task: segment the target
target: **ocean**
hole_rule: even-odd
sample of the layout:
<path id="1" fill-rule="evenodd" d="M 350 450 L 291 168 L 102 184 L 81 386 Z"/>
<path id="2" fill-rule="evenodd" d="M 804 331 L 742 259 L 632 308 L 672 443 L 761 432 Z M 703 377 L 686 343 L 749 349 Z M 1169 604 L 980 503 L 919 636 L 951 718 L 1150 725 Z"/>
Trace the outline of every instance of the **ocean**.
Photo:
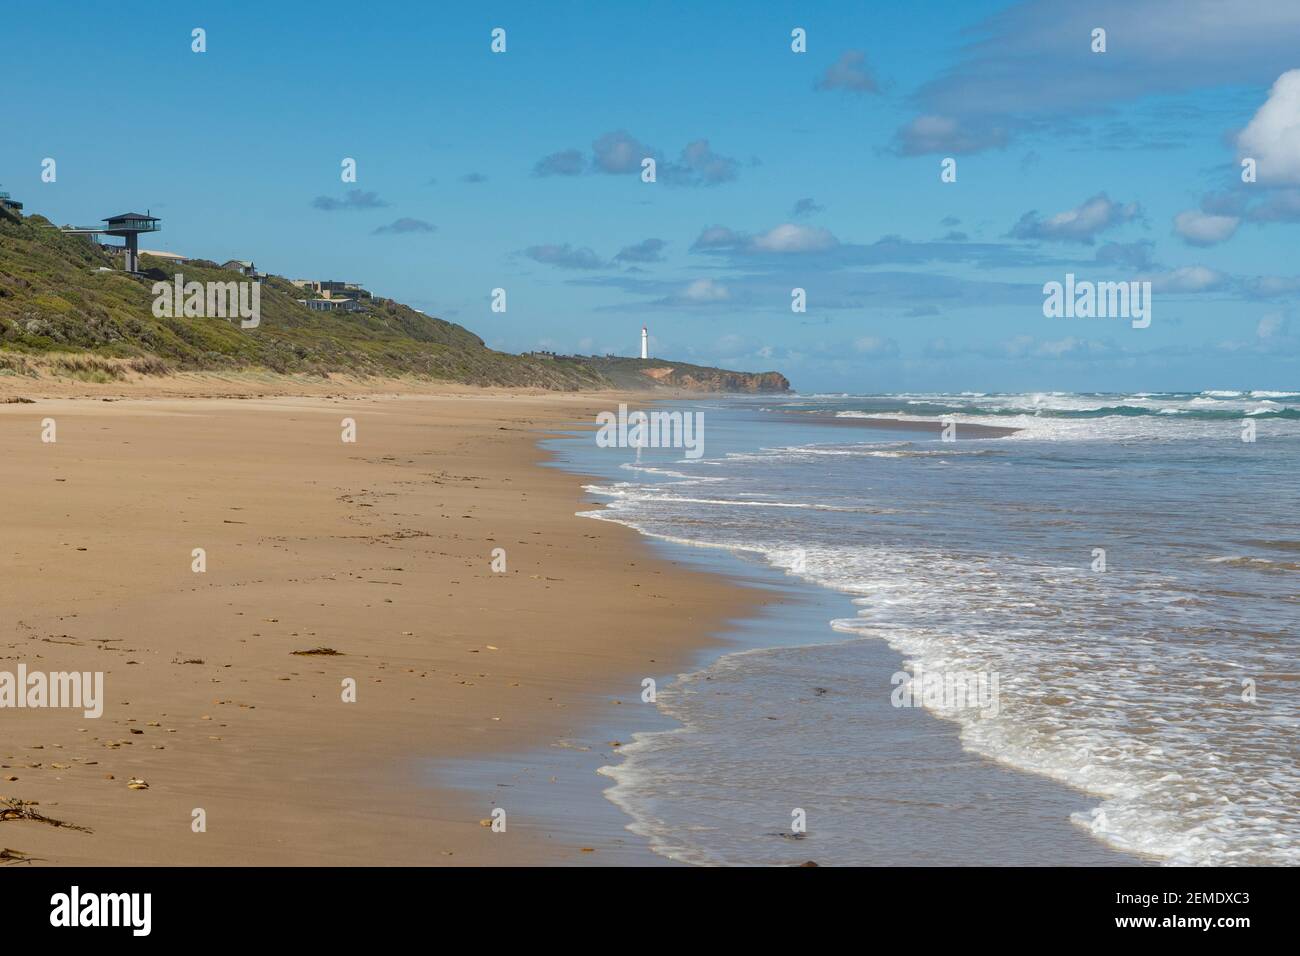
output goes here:
<path id="1" fill-rule="evenodd" d="M 825 863 L 1049 863 L 1300 864 L 1300 775 L 1297 771 L 1300 623 L 1300 392 L 1224 390 L 1198 393 L 798 395 L 676 402 L 661 407 L 703 414 L 703 456 L 687 458 L 679 448 L 597 448 L 591 431 L 548 442 L 560 465 L 593 476 L 591 519 L 621 522 L 711 565 L 742 562 L 790 594 L 765 622 L 738 622 L 730 649 L 659 685 L 656 706 L 665 719 L 638 733 L 600 769 L 629 829 L 669 860 L 706 864 Z"/>

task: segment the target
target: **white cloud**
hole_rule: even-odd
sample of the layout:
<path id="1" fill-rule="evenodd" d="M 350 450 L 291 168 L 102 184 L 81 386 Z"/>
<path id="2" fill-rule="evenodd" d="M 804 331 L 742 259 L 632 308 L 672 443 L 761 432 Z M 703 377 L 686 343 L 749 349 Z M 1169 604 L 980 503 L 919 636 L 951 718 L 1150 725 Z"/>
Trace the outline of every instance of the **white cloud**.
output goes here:
<path id="1" fill-rule="evenodd" d="M 721 155 L 713 151 L 707 138 L 690 142 L 682 151 L 676 163 L 663 163 L 660 168 L 664 182 L 670 185 L 689 186 L 716 185 L 734 180 L 739 175 L 740 163 L 733 158 Z"/>
<path id="2" fill-rule="evenodd" d="M 1257 326 L 1257 337 L 1261 339 L 1268 339 L 1276 337 L 1286 329 L 1287 323 L 1285 317 L 1278 313 L 1271 313 L 1261 318 Z"/>
<path id="3" fill-rule="evenodd" d="M 895 151 L 906 156 L 934 153 L 963 154 L 974 153 L 991 148 L 1003 148 L 1009 140 L 1009 134 L 1005 126 L 989 123 L 985 120 L 968 120 L 961 122 L 951 117 L 936 115 L 921 115 L 899 129 L 895 137 Z"/>
<path id="4" fill-rule="evenodd" d="M 693 250 L 734 249 L 744 243 L 744 237 L 729 228 L 719 225 L 704 228 L 692 246 Z"/>
<path id="5" fill-rule="evenodd" d="M 898 347 L 895 341 L 891 339 L 884 339 L 872 336 L 867 336 L 856 339 L 853 343 L 853 347 L 857 352 L 870 357 L 891 357 L 898 355 Z"/>
<path id="6" fill-rule="evenodd" d="M 844 52 L 836 63 L 830 66 L 814 88 L 821 91 L 840 90 L 855 93 L 879 93 L 879 86 L 865 62 L 865 54 L 859 50 L 849 50 Z"/>
<path id="7" fill-rule="evenodd" d="M 725 301 L 730 297 L 730 292 L 725 286 L 709 278 L 704 278 L 692 281 L 682 293 L 682 299 L 689 302 L 702 303 Z"/>
<path id="8" fill-rule="evenodd" d="M 616 130 L 604 134 L 593 143 L 593 160 L 595 168 L 604 173 L 616 174 L 639 172 L 643 158 L 655 155 L 654 150 L 634 138 L 624 130 Z"/>
<path id="9" fill-rule="evenodd" d="M 1056 340 L 1037 340 L 1027 335 L 1015 337 L 1004 342 L 1002 347 L 1006 357 L 1015 358 L 1036 357 L 1046 359 L 1090 359 L 1114 355 L 1117 350 L 1111 342 L 1086 339 L 1070 336 Z"/>
<path id="10" fill-rule="evenodd" d="M 1082 347 L 1086 348 L 1087 343 L 1074 337 L 1067 337 L 1063 339 L 1043 342 L 1039 345 L 1039 354 L 1056 358 L 1063 356 L 1076 351 Z"/>
<path id="11" fill-rule="evenodd" d="M 1234 216 L 1216 215 L 1204 213 L 1198 210 L 1188 210 L 1178 214 L 1174 220 L 1174 231 L 1190 245 L 1199 246 L 1208 246 L 1223 242 L 1232 236 L 1240 223 L 1240 219 Z"/>
<path id="12" fill-rule="evenodd" d="M 1259 182 L 1267 184 L 1300 184 L 1300 68 L 1283 73 L 1273 85 L 1268 99 L 1238 136 L 1237 144 L 1240 158 L 1256 159 Z"/>
<path id="13" fill-rule="evenodd" d="M 566 243 L 531 246 L 522 253 L 537 262 L 569 269 L 601 269 L 608 265 L 593 251 L 588 247 L 576 248 Z"/>
<path id="14" fill-rule="evenodd" d="M 1001 4 L 981 22 L 969 26 L 956 63 L 913 95 L 920 112 L 963 118 L 1079 115 L 1154 95 L 1192 91 L 1216 86 L 1265 84 L 1296 64 L 1295 38 L 1300 30 L 1300 5 L 1293 0 L 1253 0 L 1234 3 L 1212 0 L 1095 0 L 1085 3 L 1067 3 L 1060 0 L 1026 0 L 1013 4 Z M 1106 27 L 1110 45 L 1106 55 L 1092 54 L 1088 39 L 1093 28 Z"/>
<path id="15" fill-rule="evenodd" d="M 1152 283 L 1152 290 L 1158 292 L 1187 293 L 1204 292 L 1226 284 L 1227 278 L 1223 273 L 1202 265 L 1183 267 L 1165 272 L 1140 277 Z"/>
<path id="16" fill-rule="evenodd" d="M 641 173 L 643 161 L 649 158 L 655 159 L 660 177 L 665 184 L 677 186 L 711 186 L 732 181 L 738 177 L 741 167 L 740 161 L 717 153 L 711 147 L 708 139 L 698 139 L 686 144 L 675 163 L 668 161 L 660 151 L 637 139 L 622 128 L 605 133 L 593 142 L 590 164 L 582 150 L 571 148 L 545 156 L 534 165 L 533 174 L 538 177 L 557 176 L 579 176 L 589 171 L 616 175 Z"/>
<path id="17" fill-rule="evenodd" d="M 1102 192 L 1088 199 L 1075 208 L 1060 212 L 1046 219 L 1042 218 L 1034 211 L 1024 214 L 1011 231 L 1011 237 L 1025 239 L 1046 239 L 1079 242 L 1091 245 L 1097 233 L 1131 221 L 1142 212 L 1136 201 L 1125 204 L 1112 201 Z"/>
<path id="18" fill-rule="evenodd" d="M 832 248 L 838 245 L 838 240 L 826 229 L 786 223 L 775 227 L 767 232 L 753 238 L 751 244 L 754 249 L 765 252 L 801 252 L 820 251 Z"/>
<path id="19" fill-rule="evenodd" d="M 841 244 L 834 235 L 824 228 L 786 223 L 774 227 L 759 235 L 753 236 L 718 225 L 705 228 L 690 248 L 694 251 L 748 254 L 765 253 L 801 253 L 823 251 L 837 247 Z"/>
<path id="20" fill-rule="evenodd" d="M 1294 276 L 1258 276 L 1242 279 L 1240 284 L 1248 295 L 1259 298 L 1268 298 L 1282 296 L 1291 296 L 1300 291 L 1300 277 Z"/>

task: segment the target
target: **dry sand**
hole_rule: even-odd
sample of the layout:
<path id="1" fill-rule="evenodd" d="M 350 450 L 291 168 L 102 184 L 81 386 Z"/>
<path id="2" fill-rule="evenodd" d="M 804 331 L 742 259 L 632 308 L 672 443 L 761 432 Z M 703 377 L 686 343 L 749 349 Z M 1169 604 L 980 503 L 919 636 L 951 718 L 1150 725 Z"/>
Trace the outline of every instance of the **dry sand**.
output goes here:
<path id="1" fill-rule="evenodd" d="M 52 864 L 456 864 L 650 862 L 601 842 L 561 839 L 528 822 L 531 807 L 508 805 L 506 834 L 482 826 L 493 807 L 431 782 L 420 771 L 430 759 L 517 753 L 583 738 L 618 706 L 639 705 L 639 679 L 684 665 L 723 623 L 755 605 L 752 590 L 657 559 L 631 529 L 574 516 L 585 505 L 580 478 L 540 465 L 539 436 L 616 404 L 621 397 L 422 388 L 416 396 L 410 383 L 293 382 L 262 377 L 189 377 L 102 386 L 0 379 L 0 400 L 22 394 L 33 404 L 0 404 L 0 449 L 7 489 L 0 557 L 0 671 L 104 671 L 104 716 L 87 720 L 79 710 L 0 709 L 0 796 L 38 802 L 40 813 L 93 831 L 85 832 L 24 820 L 0 821 L 0 844 Z M 343 418 L 356 419 L 357 442 L 341 441 Z M 506 551 L 507 573 L 491 571 L 492 549 Z M 343 679 L 356 679 L 356 703 L 342 701 Z M 56 443 L 40 440 L 45 418 L 56 421 Z M 206 573 L 191 570 L 195 548 L 206 549 Z M 206 833 L 191 830 L 194 809 L 206 812 Z M 338 656 L 294 656 L 293 651 L 334 648 Z M 305 397 L 270 396 L 274 391 L 315 392 Z M 240 399 L 165 396 L 258 395 Z"/>

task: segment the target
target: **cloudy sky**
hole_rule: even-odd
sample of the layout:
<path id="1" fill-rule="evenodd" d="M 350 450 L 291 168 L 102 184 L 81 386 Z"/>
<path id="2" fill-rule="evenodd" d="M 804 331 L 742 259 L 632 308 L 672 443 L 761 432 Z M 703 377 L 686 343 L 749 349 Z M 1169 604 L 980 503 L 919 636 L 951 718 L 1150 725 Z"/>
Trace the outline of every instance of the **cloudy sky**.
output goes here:
<path id="1" fill-rule="evenodd" d="M 1101 0 L 1097 2 L 733 3 L 578 3 L 458 4 L 377 2 L 131 4 L 129 17 L 111 3 L 23 4 L 6 12 L 6 128 L 0 147 L 0 186 L 57 223 L 88 224 L 113 213 L 152 209 L 165 227 L 147 246 L 213 259 L 246 258 L 279 275 L 352 280 L 469 327 L 496 348 L 635 354 L 644 322 L 656 355 L 750 370 L 781 369 L 803 390 L 1137 390 L 1300 387 L 1300 254 L 1300 4 L 1292 0 Z M 1043 283 L 1078 280 L 1151 282 L 1152 323 L 1044 317 Z M 491 312 L 491 289 L 507 289 L 507 313 Z M 356 159 L 356 183 L 340 181 L 343 159 Z M 41 182 L 41 161 L 56 159 L 57 181 Z M 192 29 L 205 29 L 207 52 L 192 52 Z M 505 29 L 506 52 L 492 53 L 492 29 Z M 794 288 L 806 290 L 806 312 L 791 311 Z M 794 29 L 806 31 L 806 53 L 792 50 Z M 955 182 L 940 178 L 944 159 L 955 160 Z M 644 159 L 655 159 L 655 182 L 642 181 Z M 1095 29 L 1105 29 L 1105 53 L 1093 52 Z M 1243 159 L 1254 160 L 1255 182 L 1243 182 Z"/>

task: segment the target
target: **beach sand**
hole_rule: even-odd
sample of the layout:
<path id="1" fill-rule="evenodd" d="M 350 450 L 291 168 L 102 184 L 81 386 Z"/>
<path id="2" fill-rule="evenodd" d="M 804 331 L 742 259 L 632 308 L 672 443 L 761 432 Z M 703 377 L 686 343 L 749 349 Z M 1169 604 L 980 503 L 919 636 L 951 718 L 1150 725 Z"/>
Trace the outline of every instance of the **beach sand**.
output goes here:
<path id="1" fill-rule="evenodd" d="M 684 667 L 727 621 L 752 609 L 762 596 L 723 577 L 689 572 L 658 557 L 628 527 L 586 519 L 581 479 L 541 464 L 540 436 L 642 395 L 527 393 L 375 382 L 287 381 L 266 376 L 182 377 L 100 386 L 0 378 L 0 402 L 21 395 L 33 403 L 0 404 L 0 450 L 7 486 L 0 573 L 7 627 L 0 641 L 0 671 L 103 671 L 105 711 L 97 720 L 70 709 L 0 709 L 0 794 L 88 832 L 23 820 L 0 821 L 0 845 L 50 864 L 425 864 L 657 862 L 649 853 L 596 834 L 549 834 L 502 790 L 506 833 L 484 826 L 494 807 L 429 779 L 426 768 L 438 761 L 560 747 L 639 701 L 641 677 Z M 356 443 L 340 440 L 345 417 L 356 422 Z M 494 548 L 505 549 L 506 573 L 491 570 Z M 43 420 L 54 419 L 57 441 L 42 442 Z M 356 702 L 341 699 L 346 678 L 355 680 Z M 205 550 L 206 572 L 192 571 L 196 548 Z M 194 833 L 195 811 L 202 809 L 207 831 Z M 320 647 L 338 655 L 294 655 Z M 604 782 L 591 775 L 594 800 Z"/>

